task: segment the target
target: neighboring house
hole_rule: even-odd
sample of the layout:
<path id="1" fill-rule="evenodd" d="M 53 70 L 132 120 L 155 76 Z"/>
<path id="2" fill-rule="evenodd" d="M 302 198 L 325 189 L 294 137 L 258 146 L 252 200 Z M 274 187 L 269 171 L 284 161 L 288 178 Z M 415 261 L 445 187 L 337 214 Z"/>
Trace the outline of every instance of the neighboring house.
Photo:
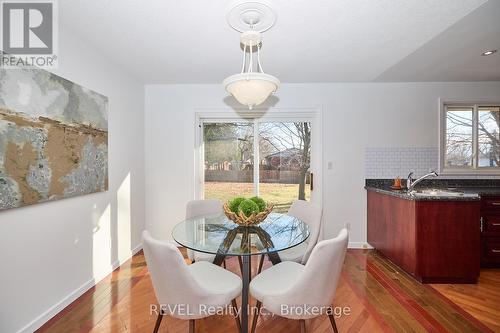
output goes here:
<path id="1" fill-rule="evenodd" d="M 300 170 L 300 165 L 301 157 L 302 153 L 300 149 L 296 148 L 291 148 L 285 150 L 268 155 L 265 157 L 262 164 L 263 164 L 274 169 L 282 169 L 284 168 L 288 170 Z"/>

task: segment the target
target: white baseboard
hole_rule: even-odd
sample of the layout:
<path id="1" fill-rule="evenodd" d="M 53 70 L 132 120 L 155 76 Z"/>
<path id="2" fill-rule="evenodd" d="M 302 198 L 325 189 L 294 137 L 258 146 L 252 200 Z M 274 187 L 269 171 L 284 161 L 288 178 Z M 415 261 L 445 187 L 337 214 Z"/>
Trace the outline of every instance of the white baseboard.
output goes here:
<path id="1" fill-rule="evenodd" d="M 36 318 L 31 322 L 19 330 L 17 333 L 31 333 L 38 329 L 45 323 L 56 315 L 66 307 L 91 288 L 96 284 L 93 278 L 88 281 L 72 292 L 60 301 L 51 307 L 46 311 Z"/>
<path id="2" fill-rule="evenodd" d="M 363 242 L 349 242 L 348 244 L 348 248 L 353 249 L 372 249 L 374 248 L 367 243 Z"/>
<path id="3" fill-rule="evenodd" d="M 94 278 L 93 278 L 83 284 L 47 310 L 25 326 L 16 332 L 19 333 L 32 333 L 56 315 L 66 307 L 81 296 L 87 291 L 98 283 L 99 281 L 96 282 Z M 130 257 L 120 262 L 119 260 L 114 261 L 110 266 L 108 274 L 106 276 L 116 269 L 124 262 L 137 253 L 142 249 L 142 243 L 141 243 L 131 250 Z"/>
<path id="4" fill-rule="evenodd" d="M 134 248 L 131 250 L 131 256 L 133 256 L 139 252 L 141 249 L 142 251 L 142 243 L 139 244 Z"/>

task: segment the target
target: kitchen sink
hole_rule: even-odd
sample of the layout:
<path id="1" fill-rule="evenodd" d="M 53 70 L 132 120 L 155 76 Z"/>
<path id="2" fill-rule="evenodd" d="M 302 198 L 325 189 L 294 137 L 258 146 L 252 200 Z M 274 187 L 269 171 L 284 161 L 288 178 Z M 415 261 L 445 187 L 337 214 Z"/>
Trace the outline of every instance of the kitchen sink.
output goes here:
<path id="1" fill-rule="evenodd" d="M 462 192 L 453 191 L 445 189 L 431 189 L 427 188 L 429 189 L 419 189 L 411 192 L 410 195 L 416 196 L 429 197 L 476 197 L 479 195 L 475 194 L 466 194 Z"/>

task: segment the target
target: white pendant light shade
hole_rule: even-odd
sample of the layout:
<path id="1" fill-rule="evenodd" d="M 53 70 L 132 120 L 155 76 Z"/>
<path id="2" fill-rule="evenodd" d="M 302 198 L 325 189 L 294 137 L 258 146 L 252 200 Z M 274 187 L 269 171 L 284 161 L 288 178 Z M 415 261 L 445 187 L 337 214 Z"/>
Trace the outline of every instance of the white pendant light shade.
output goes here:
<path id="1" fill-rule="evenodd" d="M 224 80 L 223 84 L 227 92 L 231 94 L 238 102 L 252 109 L 253 107 L 262 103 L 274 92 L 278 89 L 280 82 L 277 78 L 271 75 L 263 73 L 257 73 L 244 73 L 232 75 Z"/>

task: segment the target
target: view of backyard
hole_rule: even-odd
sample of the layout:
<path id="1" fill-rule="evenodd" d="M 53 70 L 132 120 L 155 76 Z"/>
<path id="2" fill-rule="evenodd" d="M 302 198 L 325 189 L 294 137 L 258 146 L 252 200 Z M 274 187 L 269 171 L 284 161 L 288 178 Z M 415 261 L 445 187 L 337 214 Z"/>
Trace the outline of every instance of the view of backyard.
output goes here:
<path id="1" fill-rule="evenodd" d="M 254 187 L 258 184 L 259 190 L 257 194 L 266 201 L 274 204 L 276 212 L 286 213 L 294 200 L 300 199 L 305 200 L 310 200 L 310 182 L 312 177 L 310 173 L 311 149 L 311 125 L 307 122 L 250 122 L 230 123 L 207 123 L 203 124 L 204 158 L 204 199 L 219 199 L 225 201 L 238 196 L 249 197 L 254 196 Z M 258 170 L 258 178 L 254 179 L 256 166 Z M 254 134 L 258 135 L 258 140 L 254 140 Z"/>

